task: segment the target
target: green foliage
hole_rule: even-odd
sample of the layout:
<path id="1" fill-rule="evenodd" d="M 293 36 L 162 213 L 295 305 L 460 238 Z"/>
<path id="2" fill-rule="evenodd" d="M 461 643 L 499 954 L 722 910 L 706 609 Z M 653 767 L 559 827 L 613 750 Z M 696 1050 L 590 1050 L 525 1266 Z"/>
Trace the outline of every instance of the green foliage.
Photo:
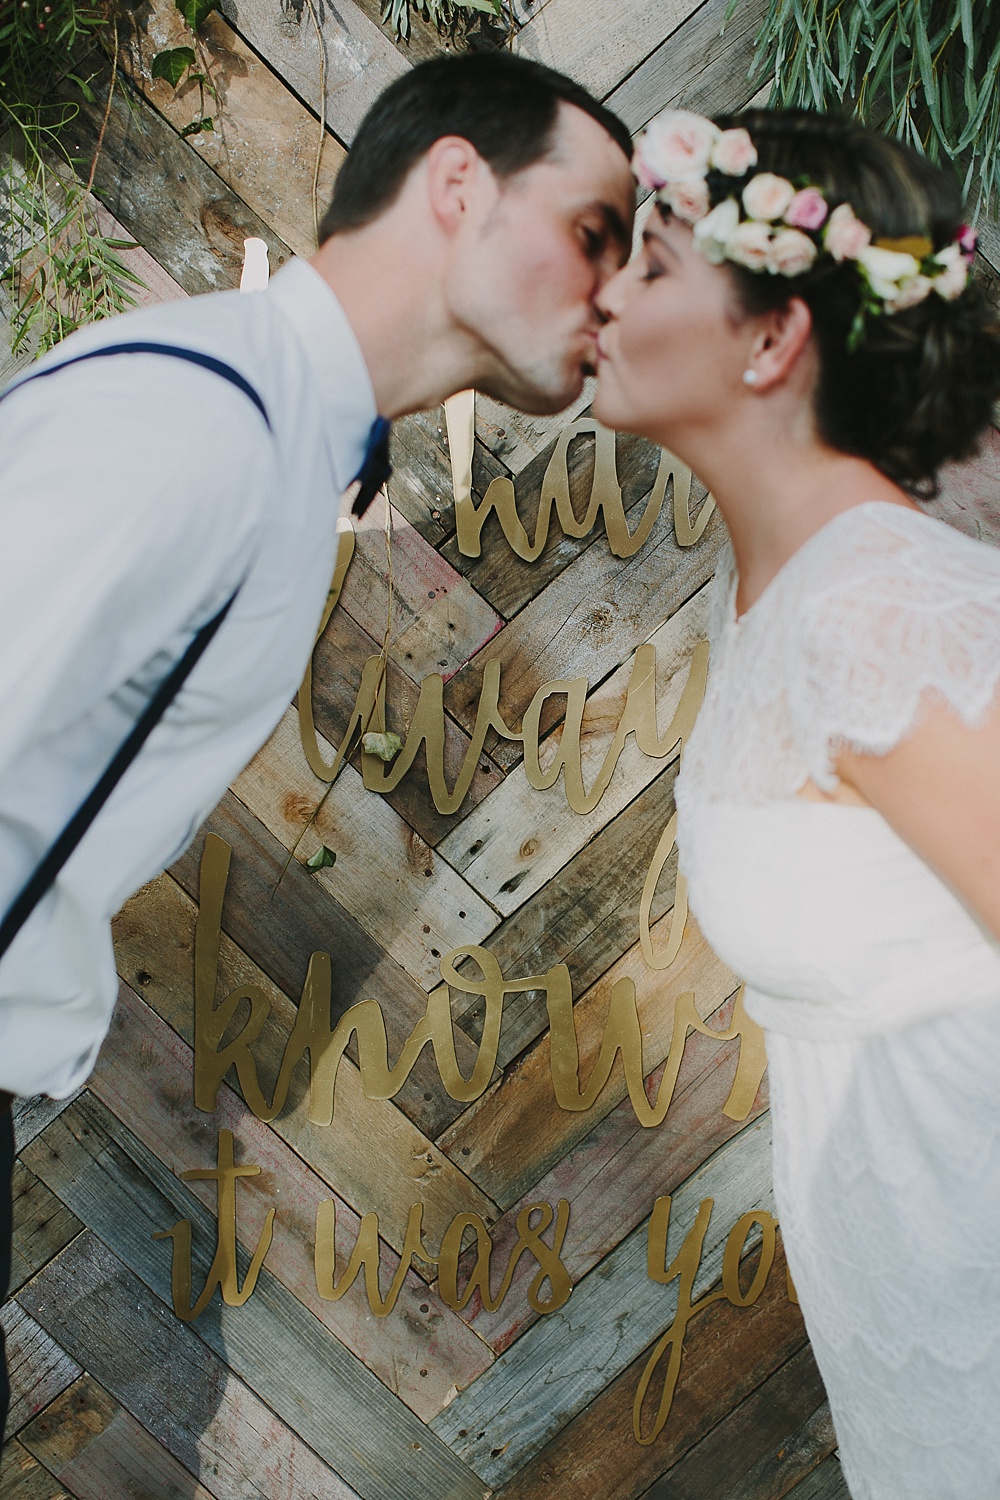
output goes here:
<path id="1" fill-rule="evenodd" d="M 382 0 L 382 15 L 391 25 L 396 36 L 405 40 L 409 38 L 411 10 L 435 26 L 440 33 L 451 36 L 468 27 L 477 13 L 508 21 L 509 17 L 505 0 Z"/>
<path id="2" fill-rule="evenodd" d="M 0 280 L 9 298 L 15 350 L 29 341 L 41 351 L 53 345 L 80 325 L 133 305 L 132 288 L 143 283 L 123 263 L 118 252 L 131 244 L 102 234 L 89 194 L 94 164 L 78 162 L 67 139 L 80 107 L 68 100 L 71 86 L 92 103 L 94 94 L 81 62 L 94 40 L 105 30 L 116 36 L 114 21 L 106 10 L 75 0 L 0 0 L 0 210 Z"/>
<path id="3" fill-rule="evenodd" d="M 177 10 L 181 13 L 191 30 L 196 33 L 207 18 L 217 7 L 217 0 L 175 0 Z"/>
<path id="4" fill-rule="evenodd" d="M 166 80 L 175 90 L 184 76 L 196 64 L 196 54 L 192 48 L 184 46 L 167 50 L 159 53 L 153 58 L 150 71 L 152 77 Z"/>
<path id="5" fill-rule="evenodd" d="M 963 174 L 967 193 L 979 175 L 981 206 L 987 206 L 1000 184 L 1000 95 L 997 84 L 1000 61 L 1000 7 L 991 0 L 772 0 L 758 36 L 754 72 L 758 78 L 774 75 L 771 104 L 825 109 L 842 105 L 926 153 L 932 160 L 950 159 Z"/>
<path id="6" fill-rule="evenodd" d="M 315 871 L 334 866 L 336 861 L 336 853 L 324 845 L 319 848 L 305 863 L 307 869 Z"/>

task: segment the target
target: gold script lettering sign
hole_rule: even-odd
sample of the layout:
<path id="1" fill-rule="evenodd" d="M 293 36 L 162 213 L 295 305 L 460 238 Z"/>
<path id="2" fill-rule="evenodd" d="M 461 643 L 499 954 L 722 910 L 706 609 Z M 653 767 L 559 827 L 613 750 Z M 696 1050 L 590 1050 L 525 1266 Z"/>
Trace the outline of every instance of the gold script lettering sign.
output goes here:
<path id="1" fill-rule="evenodd" d="M 438 1293 L 444 1303 L 456 1311 L 464 1309 L 477 1289 L 486 1311 L 497 1312 L 508 1293 L 518 1264 L 525 1253 L 531 1254 L 539 1268 L 527 1291 L 529 1305 L 540 1314 L 551 1313 L 566 1303 L 573 1289 L 570 1276 L 561 1259 L 570 1213 L 569 1202 L 563 1198 L 554 1209 L 548 1202 L 533 1203 L 520 1210 L 515 1221 L 518 1236 L 496 1293 L 492 1290 L 491 1263 L 494 1245 L 486 1222 L 476 1213 L 457 1214 L 445 1231 L 436 1261 L 438 1268 Z M 414 1257 L 432 1265 L 436 1262 L 424 1245 L 422 1232 L 423 1204 L 411 1206 L 399 1264 L 384 1299 L 379 1288 L 380 1254 L 378 1213 L 364 1214 L 348 1265 L 339 1280 L 336 1275 L 336 1205 L 333 1199 L 324 1201 L 316 1211 L 315 1270 L 318 1294 L 325 1300 L 338 1300 L 349 1290 L 363 1269 L 368 1304 L 375 1317 L 387 1317 L 393 1310 Z M 464 1237 L 470 1229 L 475 1235 L 476 1258 L 464 1288 L 459 1290 L 459 1265 Z M 552 1246 L 542 1237 L 555 1221 Z M 551 1295 L 543 1299 L 542 1288 L 548 1280 Z"/>
<path id="2" fill-rule="evenodd" d="M 640 1444 L 650 1445 L 663 1429 L 671 1409 L 682 1364 L 685 1336 L 692 1317 L 723 1298 L 739 1309 L 749 1307 L 760 1297 L 773 1263 L 776 1246 L 776 1222 L 770 1213 L 754 1209 L 740 1218 L 729 1233 L 724 1252 L 721 1286 L 692 1302 L 693 1289 L 714 1204 L 711 1197 L 702 1201 L 694 1223 L 669 1267 L 665 1264 L 671 1200 L 667 1195 L 656 1200 L 649 1225 L 647 1259 L 649 1279 L 664 1285 L 678 1279 L 677 1311 L 670 1326 L 654 1346 L 639 1381 L 633 1404 L 633 1435 Z M 760 1260 L 751 1282 L 745 1292 L 740 1283 L 740 1264 L 749 1234 L 756 1224 L 761 1232 Z M 649 1387 L 664 1355 L 668 1355 L 656 1414 L 649 1432 L 642 1432 L 642 1410 Z"/>
<path id="3" fill-rule="evenodd" d="M 689 513 L 692 470 L 664 449 L 642 517 L 633 533 L 629 531 L 617 472 L 615 434 L 590 417 L 575 421 L 563 430 L 554 448 L 541 485 L 534 537 L 531 541 L 518 512 L 514 484 L 507 476 L 492 480 L 479 507 L 472 496 L 472 466 L 474 442 L 475 392 L 465 391 L 447 400 L 445 408 L 453 480 L 457 546 L 464 557 L 481 557 L 481 535 L 490 513 L 495 511 L 504 536 L 512 551 L 528 563 L 539 558 L 548 539 L 553 505 L 563 534 L 580 540 L 591 532 L 602 513 L 610 551 L 620 558 L 633 556 L 646 543 L 662 507 L 668 481 L 672 478 L 675 533 L 680 546 L 692 546 L 703 533 L 716 504 L 709 494 L 693 521 Z M 569 488 L 569 447 L 575 438 L 589 434 L 595 438 L 594 471 L 588 505 L 582 519 L 578 519 Z"/>
<path id="4" fill-rule="evenodd" d="M 541 685 L 525 712 L 520 731 L 509 728 L 500 712 L 501 664 L 490 661 L 484 671 L 475 723 L 463 764 L 454 786 L 449 790 L 444 775 L 445 719 L 442 675 L 430 673 L 420 684 L 419 697 L 402 747 L 389 768 L 376 755 L 362 754 L 362 773 L 365 789 L 385 794 L 394 790 L 412 766 L 422 744 L 425 748 L 428 782 L 435 808 L 444 815 L 457 812 L 470 788 L 488 733 L 492 728 L 501 738 L 523 744 L 525 774 L 532 788 L 544 790 L 554 785 L 562 771 L 567 805 L 580 815 L 594 811 L 607 789 L 630 733 L 645 756 L 664 760 L 676 754 L 688 738 L 704 696 L 709 656 L 708 642 L 700 642 L 692 654 L 688 677 L 675 713 L 661 736 L 658 729 L 655 646 L 645 642 L 635 653 L 624 709 L 612 742 L 589 790 L 583 780 L 581 742 L 589 679 L 554 680 Z M 379 656 L 367 659 L 355 703 L 339 749 L 330 763 L 325 762 L 315 732 L 311 704 L 311 676 L 307 676 L 299 696 L 300 728 L 304 753 L 311 770 L 321 780 L 332 782 L 363 733 L 385 733 L 385 672 Z M 540 763 L 540 722 L 544 701 L 559 694 L 567 697 L 564 727 L 554 759 L 544 771 Z"/>
<path id="5" fill-rule="evenodd" d="M 486 1092 L 497 1062 L 505 996 L 532 991 L 544 993 L 550 1029 L 550 1067 L 556 1103 L 567 1112 L 590 1110 L 607 1085 L 620 1054 L 632 1107 L 643 1126 L 660 1125 L 669 1109 L 689 1031 L 694 1030 L 720 1041 L 740 1038 L 738 1069 L 724 1112 L 737 1121 L 748 1116 L 765 1067 L 762 1032 L 746 1014 L 738 995 L 730 1027 L 720 1032 L 708 1026 L 699 1014 L 691 991 L 677 998 L 671 1047 L 655 1104 L 649 1104 L 644 1085 L 642 1034 L 633 980 L 622 977 L 612 987 L 610 1010 L 599 1055 L 585 1088 L 579 1082 L 579 1049 L 569 968 L 559 963 L 545 973 L 514 980 L 505 978 L 492 952 L 473 945 L 452 950 L 440 959 L 441 984 L 427 996 L 426 1010 L 403 1045 L 395 1065 L 389 1066 L 387 1033 L 381 1007 L 372 999 L 353 1004 L 331 1028 L 331 957 L 320 951 L 311 956 L 294 1026 L 289 1034 L 271 1100 L 262 1093 L 252 1046 L 270 1013 L 270 997 L 256 984 L 242 985 L 216 1004 L 223 908 L 232 850 L 224 840 L 208 834 L 200 870 L 200 906 L 195 938 L 195 1024 L 194 1091 L 196 1108 L 212 1113 L 223 1076 L 234 1067 L 246 1104 L 261 1121 L 271 1122 L 284 1106 L 295 1066 L 309 1053 L 309 1121 L 322 1127 L 332 1124 L 338 1068 L 352 1037 L 356 1035 L 362 1088 L 367 1098 L 389 1099 L 400 1090 L 424 1047 L 431 1045 L 443 1086 L 451 1098 L 470 1103 Z M 449 988 L 484 999 L 485 1019 L 474 1067 L 468 1079 L 461 1073 L 457 1058 Z M 249 1002 L 250 1015 L 233 1040 L 223 1040 L 242 1001 Z M 465 958 L 478 965 L 479 979 L 457 971 Z"/>
<path id="6" fill-rule="evenodd" d="M 192 1227 L 190 1219 L 180 1220 L 171 1230 L 155 1232 L 152 1238 L 173 1240 L 171 1281 L 173 1306 L 177 1317 L 186 1322 L 195 1320 L 208 1304 L 217 1286 L 228 1306 L 242 1306 L 252 1294 L 272 1239 L 275 1210 L 269 1209 L 241 1290 L 238 1284 L 237 1269 L 236 1183 L 238 1178 L 259 1175 L 261 1168 L 255 1165 L 235 1166 L 232 1132 L 223 1128 L 219 1133 L 216 1168 L 184 1170 L 180 1175 L 183 1181 L 212 1180 L 217 1182 L 218 1208 L 217 1247 L 205 1284 L 196 1302 L 192 1303 Z"/>

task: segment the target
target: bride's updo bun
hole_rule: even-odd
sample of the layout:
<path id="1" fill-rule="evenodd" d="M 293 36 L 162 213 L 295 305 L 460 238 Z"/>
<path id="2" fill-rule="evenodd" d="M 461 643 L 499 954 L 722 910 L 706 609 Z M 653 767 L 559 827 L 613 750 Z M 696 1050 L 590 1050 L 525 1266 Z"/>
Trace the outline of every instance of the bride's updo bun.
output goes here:
<path id="1" fill-rule="evenodd" d="M 744 309 L 751 314 L 771 310 L 798 296 L 810 307 L 820 359 L 816 412 L 822 436 L 835 449 L 865 458 L 911 494 L 927 497 L 935 492 L 935 476 L 944 463 L 972 456 L 1000 395 L 1000 324 L 981 287 L 970 278 L 965 291 L 951 302 L 933 294 L 906 310 L 865 317 L 863 336 L 851 351 L 851 330 L 859 309 L 859 278 L 856 264 L 820 255 L 811 269 L 788 279 L 727 264 Z M 903 144 L 846 119 L 801 111 L 754 110 L 715 119 L 720 129 L 746 128 L 758 153 L 757 170 L 817 185 L 831 203 L 848 202 L 877 241 L 929 237 L 936 252 L 955 241 L 963 220 L 962 196 L 956 178 Z"/>

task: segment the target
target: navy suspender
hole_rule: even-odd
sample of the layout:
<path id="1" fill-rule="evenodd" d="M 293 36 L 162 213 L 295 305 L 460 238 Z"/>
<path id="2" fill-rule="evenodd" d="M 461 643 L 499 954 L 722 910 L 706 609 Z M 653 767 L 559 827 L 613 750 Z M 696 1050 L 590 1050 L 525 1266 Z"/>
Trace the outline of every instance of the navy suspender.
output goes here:
<path id="1" fill-rule="evenodd" d="M 93 788 L 56 838 L 0 922 L 0 959 L 32 912 L 53 885 L 60 872 L 175 697 L 222 624 L 239 591 L 238 587 L 219 611 L 199 629 L 176 664 L 165 677 Z M 201 352 L 170 345 L 145 342 L 129 342 L 101 347 L 30 375 L 0 394 L 0 401 L 34 379 L 40 379 L 85 360 L 117 354 L 152 353 L 182 359 L 211 371 L 241 390 L 256 405 L 269 429 L 271 425 L 263 399 L 242 375 L 222 361 Z"/>

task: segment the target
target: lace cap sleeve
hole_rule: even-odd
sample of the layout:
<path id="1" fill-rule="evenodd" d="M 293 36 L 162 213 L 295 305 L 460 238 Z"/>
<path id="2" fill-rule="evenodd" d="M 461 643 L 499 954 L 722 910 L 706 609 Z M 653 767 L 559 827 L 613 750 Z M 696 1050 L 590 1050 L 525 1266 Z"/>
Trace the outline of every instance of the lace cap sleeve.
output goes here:
<path id="1" fill-rule="evenodd" d="M 877 755 L 887 753 L 917 727 L 922 712 L 934 701 L 946 703 L 969 727 L 982 723 L 1000 684 L 1000 550 L 967 537 L 941 522 L 901 507 L 877 504 L 841 516 L 814 539 L 808 566 L 800 572 L 794 620 L 788 620 L 786 637 L 794 657 L 788 681 L 788 704 L 796 746 L 815 784 L 827 792 L 836 786 L 835 759 L 842 747 Z"/>

